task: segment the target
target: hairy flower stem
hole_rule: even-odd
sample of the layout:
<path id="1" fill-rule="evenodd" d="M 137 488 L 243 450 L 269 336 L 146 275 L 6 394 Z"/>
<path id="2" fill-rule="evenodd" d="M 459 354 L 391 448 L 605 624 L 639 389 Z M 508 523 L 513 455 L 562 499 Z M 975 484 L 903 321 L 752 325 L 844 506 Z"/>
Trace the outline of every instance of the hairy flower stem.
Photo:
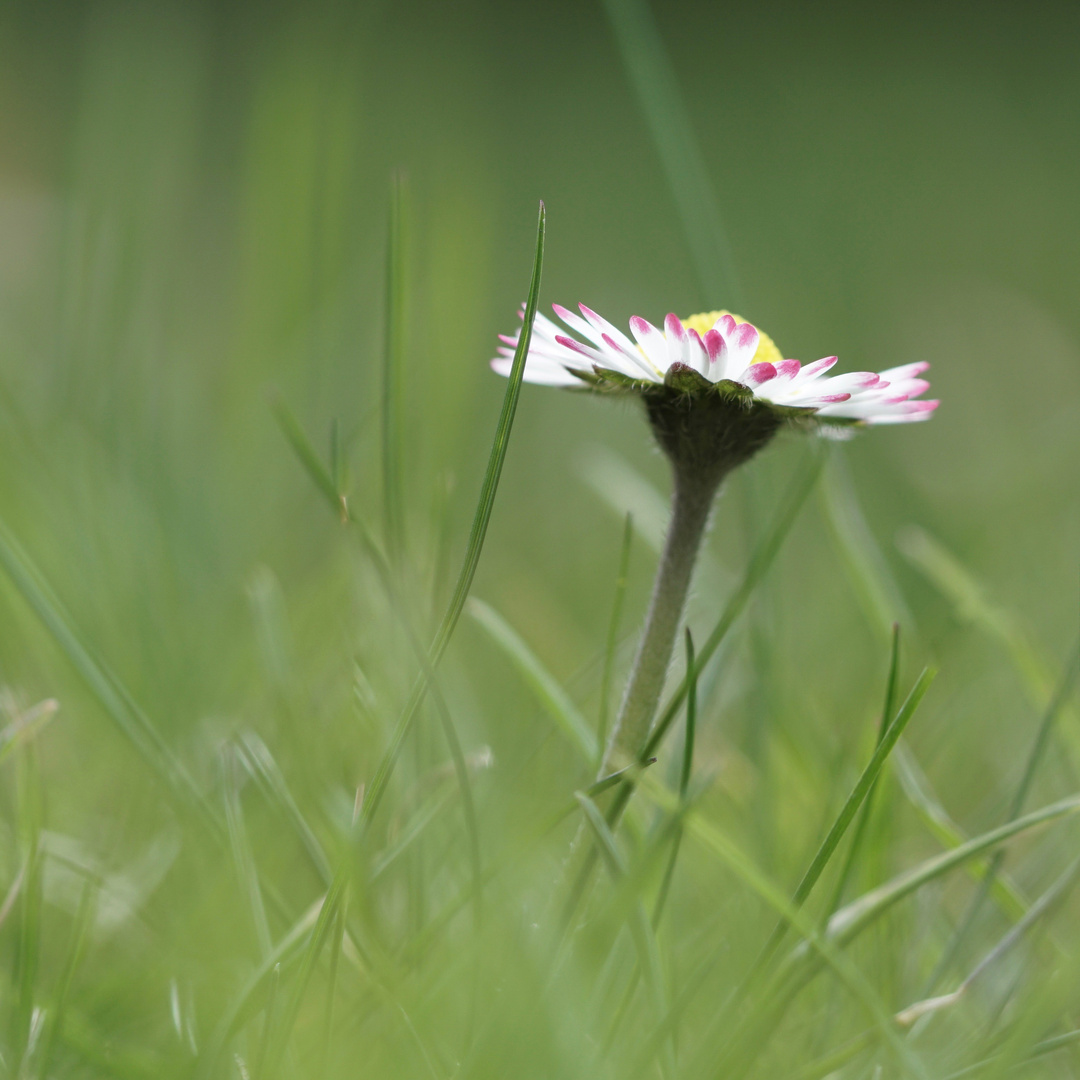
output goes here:
<path id="1" fill-rule="evenodd" d="M 675 464 L 672 515 L 658 569 L 644 628 L 617 718 L 606 749 L 600 772 L 602 776 L 635 760 L 646 740 L 664 686 L 698 553 L 701 545 L 713 500 L 721 479 L 717 472 L 682 468 Z"/>

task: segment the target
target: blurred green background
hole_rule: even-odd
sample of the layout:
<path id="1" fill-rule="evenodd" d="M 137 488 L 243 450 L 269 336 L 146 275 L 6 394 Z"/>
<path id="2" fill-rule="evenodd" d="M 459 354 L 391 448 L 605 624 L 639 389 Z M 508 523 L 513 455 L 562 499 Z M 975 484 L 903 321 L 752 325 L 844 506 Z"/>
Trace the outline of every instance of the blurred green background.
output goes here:
<path id="1" fill-rule="evenodd" d="M 486 365 L 527 290 L 538 198 L 549 212 L 541 307 L 582 300 L 615 322 L 729 306 L 702 289 L 668 183 L 602 6 L 572 3 L 8 2 L 0 10 L 0 515 L 54 590 L 83 639 L 127 687 L 217 809 L 222 805 L 221 748 L 241 730 L 259 732 L 323 841 L 332 846 L 359 784 L 369 780 L 417 666 L 356 538 L 336 526 L 275 425 L 266 394 L 277 387 L 322 451 L 339 422 L 354 511 L 381 529 L 380 421 L 390 174 L 407 174 L 403 587 L 410 616 L 428 638 L 457 572 L 504 385 Z M 926 360 L 940 409 L 931 423 L 867 432 L 840 450 L 704 689 L 697 767 L 716 776 L 705 804 L 788 891 L 866 757 L 885 680 L 888 623 L 905 624 L 904 687 L 929 659 L 942 668 L 908 741 L 950 814 L 972 834 L 1000 822 L 1047 699 L 1077 637 L 1080 407 L 1080 8 L 1072 4 L 711 4 L 671 1 L 655 12 L 727 228 L 746 316 L 804 362 L 835 353 L 848 371 Z M 24 704 L 55 696 L 61 710 L 35 741 L 48 849 L 130 890 L 109 923 L 100 906 L 70 993 L 69 1019 L 45 1072 L 77 1076 L 187 1074 L 258 954 L 244 894 L 228 861 L 191 835 L 166 796 L 7 579 L 0 586 L 0 681 Z M 625 510 L 637 514 L 618 670 L 625 671 L 649 587 L 668 476 L 634 407 L 526 386 L 474 594 L 498 610 L 593 718 Z M 547 901 L 571 829 L 496 890 L 482 948 L 456 938 L 400 958 L 469 873 L 458 810 L 400 860 L 363 915 L 437 1060 L 424 1062 L 379 993 L 342 989 L 328 1060 L 312 1066 L 301 1023 L 292 1075 L 597 1075 L 575 1049 L 590 1042 L 573 993 L 537 1004 L 545 952 L 523 929 Z M 445 690 L 466 754 L 478 755 L 475 797 L 486 864 L 589 779 L 515 670 L 467 616 L 444 665 Z M 722 497 L 689 619 L 704 637 L 808 443 L 782 439 L 732 480 Z M 724 919 L 746 932 L 731 948 L 747 963 L 771 916 L 691 853 L 673 901 L 671 952 L 696 953 Z M 321 893 L 294 837 L 247 786 L 243 793 L 254 860 L 297 918 Z M 931 903 L 914 975 L 902 970 L 908 922 L 883 933 L 870 967 L 891 1008 L 908 1005 L 965 903 L 964 883 Z M 80 879 L 53 854 L 46 861 L 33 1001 L 48 1011 L 68 957 Z M 884 788 L 868 885 L 938 849 L 891 779 Z M 391 837 L 448 757 L 436 719 L 427 716 L 406 752 L 380 837 Z M 0 892 L 16 880 L 25 847 L 28 764 L 1 764 Z M 1074 790 L 1080 731 L 1067 710 L 1031 806 Z M 8 1067 L 14 1068 L 27 912 L 3 925 Z M 455 1017 L 453 985 L 468 957 L 495 998 L 476 1007 L 501 1034 Z M 1016 871 L 1034 896 L 1060 870 L 1061 832 Z M 602 959 L 594 948 L 562 974 L 587 1000 Z M 779 1076 L 810 1059 L 812 1038 L 799 1027 Z"/>

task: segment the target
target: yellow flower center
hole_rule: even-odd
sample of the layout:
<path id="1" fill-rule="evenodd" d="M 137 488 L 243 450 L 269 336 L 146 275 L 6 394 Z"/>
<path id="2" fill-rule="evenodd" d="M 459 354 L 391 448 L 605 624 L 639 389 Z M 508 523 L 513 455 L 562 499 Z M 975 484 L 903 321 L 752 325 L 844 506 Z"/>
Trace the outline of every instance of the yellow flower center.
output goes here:
<path id="1" fill-rule="evenodd" d="M 705 333 L 712 329 L 717 320 L 725 315 L 731 314 L 738 325 L 750 321 L 725 310 L 694 314 L 681 320 L 685 327 L 695 330 L 700 336 L 704 337 Z M 774 364 L 780 363 L 784 358 L 771 338 L 758 328 L 759 336 L 759 343 L 753 359 L 753 363 L 768 362 Z"/>

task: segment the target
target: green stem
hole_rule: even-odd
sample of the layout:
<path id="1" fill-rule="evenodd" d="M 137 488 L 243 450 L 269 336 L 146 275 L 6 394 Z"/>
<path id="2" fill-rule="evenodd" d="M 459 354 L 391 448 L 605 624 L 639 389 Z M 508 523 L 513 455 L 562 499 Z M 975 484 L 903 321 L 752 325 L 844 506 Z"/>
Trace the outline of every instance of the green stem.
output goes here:
<path id="1" fill-rule="evenodd" d="M 672 516 L 660 561 L 644 628 L 618 715 L 605 753 L 600 775 L 607 775 L 612 769 L 635 759 L 645 742 L 664 686 L 694 567 L 704 534 L 714 496 L 719 486 L 720 477 L 675 467 Z"/>

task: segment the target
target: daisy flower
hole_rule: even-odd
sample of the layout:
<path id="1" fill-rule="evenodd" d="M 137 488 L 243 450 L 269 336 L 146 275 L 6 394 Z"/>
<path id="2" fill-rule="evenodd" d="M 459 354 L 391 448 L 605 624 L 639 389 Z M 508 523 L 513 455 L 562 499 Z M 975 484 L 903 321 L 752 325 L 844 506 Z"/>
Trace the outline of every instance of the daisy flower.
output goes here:
<path id="1" fill-rule="evenodd" d="M 918 376 L 930 366 L 921 361 L 878 372 L 859 372 L 827 376 L 838 360 L 834 355 L 805 365 L 794 359 L 784 359 L 772 340 L 745 319 L 720 310 L 683 319 L 669 313 L 662 330 L 637 315 L 630 319 L 631 338 L 582 303 L 579 315 L 555 304 L 554 312 L 572 334 L 538 312 L 523 379 L 534 383 L 562 387 L 636 391 L 648 397 L 668 390 L 701 394 L 712 391 L 771 409 L 778 417 L 793 418 L 801 415 L 832 424 L 891 424 L 927 420 L 939 402 L 920 398 L 930 384 Z M 491 365 L 497 373 L 508 376 L 520 331 L 515 336 L 499 335 L 503 343 Z"/>
<path id="2" fill-rule="evenodd" d="M 681 319 L 669 313 L 661 329 L 636 315 L 630 321 L 631 338 L 583 304 L 579 315 L 555 304 L 554 313 L 567 329 L 539 314 L 535 316 L 523 377 L 532 383 L 635 395 L 643 401 L 651 427 L 673 468 L 672 513 L 646 619 L 620 709 L 604 757 L 604 768 L 635 760 L 646 740 L 667 674 L 695 562 L 707 525 L 715 493 L 729 472 L 763 448 L 784 425 L 809 426 L 827 435 L 831 429 L 926 420 L 939 402 L 920 398 L 930 385 L 919 376 L 929 365 L 917 362 L 883 371 L 828 375 L 838 359 L 830 356 L 805 365 L 783 357 L 771 339 L 745 320 L 723 310 Z M 510 373 L 519 335 L 504 336 L 492 367 L 503 376 Z"/>

